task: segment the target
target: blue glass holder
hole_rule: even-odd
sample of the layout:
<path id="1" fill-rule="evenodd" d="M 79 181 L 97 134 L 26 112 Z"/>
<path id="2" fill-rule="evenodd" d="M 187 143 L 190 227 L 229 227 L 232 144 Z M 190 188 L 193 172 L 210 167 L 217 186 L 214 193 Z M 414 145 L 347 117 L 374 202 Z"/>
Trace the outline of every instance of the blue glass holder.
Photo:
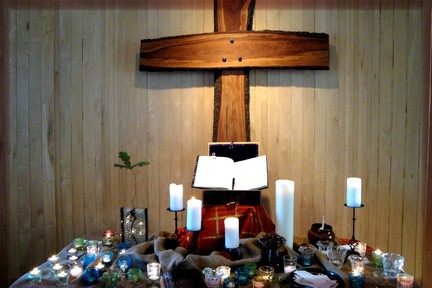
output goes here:
<path id="1" fill-rule="evenodd" d="M 350 274 L 349 272 L 349 276 L 350 286 L 352 288 L 363 288 L 364 286 L 365 280 L 365 276 L 362 274 L 354 274 L 351 272 Z"/>

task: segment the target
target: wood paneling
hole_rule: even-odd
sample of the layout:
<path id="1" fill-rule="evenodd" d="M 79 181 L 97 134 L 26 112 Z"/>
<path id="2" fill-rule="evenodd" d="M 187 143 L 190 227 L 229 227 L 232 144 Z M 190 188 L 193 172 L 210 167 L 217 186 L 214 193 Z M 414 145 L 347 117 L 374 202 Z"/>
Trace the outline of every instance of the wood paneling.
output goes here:
<path id="1" fill-rule="evenodd" d="M 0 157 L 2 200 L 7 230 L 3 252 L 8 258 L 7 278 L 9 282 L 43 261 L 74 237 L 110 228 L 119 231 L 119 207 L 132 205 L 135 184 L 131 172 L 114 168 L 119 150 L 129 151 L 133 161 L 148 160 L 151 165 L 137 169 L 137 194 L 133 203 L 138 207 L 149 207 L 150 231 L 174 231 L 173 215 L 168 212 L 170 183 L 184 184 L 186 202 L 192 195 L 200 197 L 201 191 L 189 188 L 196 154 L 205 154 L 212 137 L 214 72 L 138 72 L 140 40 L 186 34 L 208 33 L 213 31 L 213 0 L 172 0 L 78 2 L 39 1 L 7 1 L 5 42 L 7 83 L 0 107 L 3 140 L 8 139 Z M 261 142 L 261 152 L 269 157 L 270 188 L 263 192 L 263 202 L 274 220 L 274 181 L 281 178 L 295 180 L 295 236 L 304 239 L 311 224 L 321 221 L 323 212 L 339 237 L 351 237 L 351 210 L 345 207 L 345 181 L 349 175 L 363 178 L 363 208 L 357 212 L 356 238 L 385 251 L 402 253 L 406 258 L 405 268 L 421 285 L 424 257 L 425 176 L 430 177 L 430 170 L 426 170 L 427 134 L 426 92 L 430 84 L 430 74 L 425 63 L 430 63 L 430 4 L 421 1 L 344 1 L 305 1 L 257 0 L 253 30 L 305 31 L 330 34 L 330 71 L 250 70 L 250 106 L 251 140 Z M 180 226 L 185 224 L 185 213 L 180 213 Z"/>

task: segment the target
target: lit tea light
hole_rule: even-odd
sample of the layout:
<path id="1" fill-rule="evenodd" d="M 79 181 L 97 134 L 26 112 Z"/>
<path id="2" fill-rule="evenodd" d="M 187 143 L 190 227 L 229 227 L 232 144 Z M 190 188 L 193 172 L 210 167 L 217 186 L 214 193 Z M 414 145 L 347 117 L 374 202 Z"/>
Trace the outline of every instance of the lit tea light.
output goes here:
<path id="1" fill-rule="evenodd" d="M 101 270 L 105 268 L 105 265 L 102 263 L 98 263 L 95 267 L 96 269 Z"/>
<path id="2" fill-rule="evenodd" d="M 80 276 L 82 274 L 83 270 L 79 265 L 76 265 L 72 267 L 70 271 L 70 275 L 76 278 Z"/>
<path id="3" fill-rule="evenodd" d="M 378 249 L 373 251 L 372 252 L 372 257 L 373 265 L 375 268 L 379 268 L 382 267 L 382 261 L 381 257 L 383 253 L 380 249 Z"/>
<path id="4" fill-rule="evenodd" d="M 54 274 L 55 275 L 56 275 L 63 270 L 63 266 L 58 263 L 56 263 L 52 268 L 52 270 Z"/>
<path id="5" fill-rule="evenodd" d="M 53 266 L 58 263 L 59 259 L 57 255 L 52 255 L 49 259 L 48 257 L 48 262 L 49 262 L 51 266 Z"/>
<path id="6" fill-rule="evenodd" d="M 28 277 L 29 278 L 31 282 L 36 283 L 40 283 L 42 278 L 42 271 L 38 268 L 37 267 L 35 268 L 29 272 Z"/>
<path id="7" fill-rule="evenodd" d="M 77 251 L 77 249 L 73 247 L 68 250 L 68 254 L 69 256 L 76 255 Z"/>

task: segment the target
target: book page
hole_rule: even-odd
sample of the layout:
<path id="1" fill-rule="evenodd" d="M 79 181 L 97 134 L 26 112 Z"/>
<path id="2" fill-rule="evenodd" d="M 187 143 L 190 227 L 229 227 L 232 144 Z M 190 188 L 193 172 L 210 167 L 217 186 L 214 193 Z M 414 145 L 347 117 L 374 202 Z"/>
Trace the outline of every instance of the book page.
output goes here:
<path id="1" fill-rule="evenodd" d="M 204 156 L 198 156 L 195 170 L 195 174 L 194 179 L 192 183 L 192 187 L 205 189 L 208 188 L 215 188 L 232 189 L 233 169 L 233 165 L 234 161 L 231 159 L 226 157 Z"/>
<path id="2" fill-rule="evenodd" d="M 240 161 L 234 163 L 235 169 L 235 190 L 243 190 L 262 189 L 268 187 L 268 180 L 267 159 L 265 155 Z"/>

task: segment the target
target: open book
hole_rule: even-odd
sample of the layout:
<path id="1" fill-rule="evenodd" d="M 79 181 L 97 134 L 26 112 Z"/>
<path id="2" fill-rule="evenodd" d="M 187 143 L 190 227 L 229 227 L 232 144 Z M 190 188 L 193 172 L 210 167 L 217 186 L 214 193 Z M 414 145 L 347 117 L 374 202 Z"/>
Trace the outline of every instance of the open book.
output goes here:
<path id="1" fill-rule="evenodd" d="M 263 189 L 268 187 L 267 162 L 266 155 L 235 162 L 231 158 L 212 156 L 198 156 L 196 162 L 194 176 L 192 182 L 192 188 L 210 189 L 214 188 L 218 189 L 239 190 L 250 190 Z"/>

